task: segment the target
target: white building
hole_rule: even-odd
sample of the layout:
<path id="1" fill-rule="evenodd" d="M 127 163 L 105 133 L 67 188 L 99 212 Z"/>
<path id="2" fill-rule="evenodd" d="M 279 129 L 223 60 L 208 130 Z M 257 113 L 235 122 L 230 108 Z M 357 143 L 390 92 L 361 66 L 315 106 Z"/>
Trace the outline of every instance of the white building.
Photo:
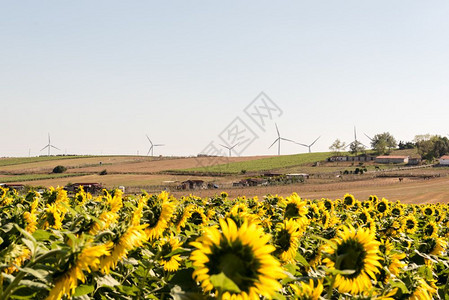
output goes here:
<path id="1" fill-rule="evenodd" d="M 449 155 L 446 155 L 439 158 L 439 164 L 442 165 L 448 165 L 449 167 Z"/>

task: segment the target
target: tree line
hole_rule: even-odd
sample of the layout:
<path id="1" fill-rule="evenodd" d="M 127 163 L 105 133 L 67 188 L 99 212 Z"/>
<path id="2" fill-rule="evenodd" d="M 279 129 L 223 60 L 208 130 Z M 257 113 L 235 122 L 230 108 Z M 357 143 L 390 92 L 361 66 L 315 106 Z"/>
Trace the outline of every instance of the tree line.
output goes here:
<path id="1" fill-rule="evenodd" d="M 393 150 L 400 149 L 398 150 L 409 149 L 417 149 L 418 154 L 425 160 L 431 161 L 449 153 L 449 138 L 436 135 L 426 134 L 420 135 L 416 135 L 413 141 L 401 141 L 397 142 L 393 135 L 388 132 L 377 134 L 372 138 L 370 138 L 370 146 L 376 155 L 389 155 Z M 356 155 L 359 154 L 366 154 L 367 148 L 369 148 L 356 139 L 356 140 L 348 144 L 337 138 L 329 148 L 332 151 L 337 155 L 341 152 L 347 150 L 352 154 Z"/>

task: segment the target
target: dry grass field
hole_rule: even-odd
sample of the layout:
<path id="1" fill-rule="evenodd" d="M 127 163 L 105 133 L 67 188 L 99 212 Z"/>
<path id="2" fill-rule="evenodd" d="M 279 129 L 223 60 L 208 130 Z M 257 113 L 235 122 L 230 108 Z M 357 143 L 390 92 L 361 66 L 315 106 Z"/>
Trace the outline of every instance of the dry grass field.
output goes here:
<path id="1" fill-rule="evenodd" d="M 391 201 L 399 200 L 405 203 L 449 203 L 449 177 L 443 177 L 428 180 L 420 179 L 405 179 L 401 182 L 396 178 L 381 178 L 353 181 L 348 181 L 339 183 L 307 184 L 297 184 L 278 186 L 267 186 L 240 188 L 226 190 L 231 197 L 243 196 L 250 197 L 258 196 L 260 198 L 267 194 L 287 196 L 294 192 L 298 193 L 302 198 L 307 198 L 311 199 L 318 198 L 327 198 L 334 199 L 341 198 L 346 193 L 350 193 L 360 200 L 366 199 L 371 195 L 376 195 L 380 197 L 384 197 Z M 212 196 L 218 191 L 206 190 L 198 190 L 193 193 L 199 196 Z M 180 196 L 184 192 L 174 192 L 174 196 Z"/>
<path id="2" fill-rule="evenodd" d="M 29 162 L 25 161 L 21 163 L 19 158 L 14 164 L 0 166 L 0 182 L 5 181 L 35 186 L 64 186 L 69 183 L 80 182 L 101 182 L 107 189 L 125 185 L 128 192 L 139 193 L 141 189 L 146 189 L 151 192 L 156 192 L 163 188 L 167 188 L 177 197 L 191 193 L 200 196 L 212 196 L 224 190 L 232 197 L 243 196 L 251 197 L 255 196 L 262 197 L 267 194 L 277 194 L 287 196 L 296 191 L 302 198 L 340 198 L 346 193 L 353 193 L 357 199 L 365 199 L 372 194 L 387 198 L 392 201 L 399 200 L 406 203 L 441 202 L 449 203 L 449 168 L 431 168 L 408 170 L 395 170 L 390 166 L 386 166 L 387 170 L 386 174 L 392 177 L 379 177 L 373 172 L 358 176 L 349 176 L 342 180 L 333 175 L 346 168 L 354 167 L 347 164 L 334 164 L 324 163 L 317 167 L 306 164 L 301 166 L 285 168 L 284 172 L 304 172 L 316 175 L 305 183 L 274 186 L 265 186 L 238 188 L 232 188 L 232 183 L 251 175 L 213 176 L 172 175 L 169 171 L 189 169 L 210 163 L 211 158 L 181 158 L 130 156 L 95 156 L 66 159 Z M 180 191 L 175 188 L 181 182 L 188 179 L 198 179 L 219 184 L 221 188 L 208 190 L 186 190 Z M 48 178 L 48 175 L 56 165 L 62 165 L 67 167 L 67 173 L 70 177 Z M 238 163 L 248 161 L 254 161 L 266 158 L 261 156 L 252 157 L 233 157 L 229 159 L 229 163 Z M 107 175 L 98 175 L 101 171 L 107 169 Z M 433 178 L 425 179 L 421 178 L 428 175 Z M 403 177 L 403 181 L 399 181 L 398 177 Z M 368 165 L 369 170 L 375 167 Z M 46 174 L 45 178 L 37 179 Z M 15 177 L 22 180 L 14 181 Z"/>

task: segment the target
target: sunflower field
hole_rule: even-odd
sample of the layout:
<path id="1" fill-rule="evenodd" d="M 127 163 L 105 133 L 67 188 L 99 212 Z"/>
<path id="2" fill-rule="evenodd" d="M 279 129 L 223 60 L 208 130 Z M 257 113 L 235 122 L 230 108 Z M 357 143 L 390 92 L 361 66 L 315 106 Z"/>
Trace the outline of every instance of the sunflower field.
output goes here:
<path id="1" fill-rule="evenodd" d="M 296 194 L 286 197 L 267 195 L 262 199 L 241 197 L 231 200 L 225 192 L 213 197 L 201 198 L 191 195 L 176 199 L 166 192 L 154 195 L 144 192 L 137 196 L 123 196 L 120 190 L 103 191 L 101 195 L 93 196 L 81 190 L 75 195 L 68 196 L 62 188 L 52 188 L 41 194 L 34 192 L 20 196 L 16 191 L 0 188 L 0 264 L 1 272 L 0 299 L 176 299 L 449 299 L 449 260 L 447 255 L 449 231 L 449 206 L 445 204 L 411 205 L 372 196 L 367 199 L 356 199 L 348 193 L 340 199 L 302 199 Z"/>

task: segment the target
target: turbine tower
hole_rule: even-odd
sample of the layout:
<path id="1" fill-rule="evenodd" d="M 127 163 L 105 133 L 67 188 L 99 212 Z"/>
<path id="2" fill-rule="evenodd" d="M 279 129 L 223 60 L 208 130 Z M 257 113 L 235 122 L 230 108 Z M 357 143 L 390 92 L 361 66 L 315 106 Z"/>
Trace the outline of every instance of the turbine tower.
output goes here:
<path id="1" fill-rule="evenodd" d="M 50 135 L 48 132 L 48 143 L 45 147 L 40 150 L 41 151 L 42 151 L 47 148 L 48 148 L 48 156 L 50 156 L 51 150 L 50 152 L 51 148 L 52 148 L 56 149 L 61 151 L 61 150 L 53 145 L 51 145 L 51 142 Z"/>
<path id="2" fill-rule="evenodd" d="M 295 143 L 295 142 L 289 139 L 288 139 L 281 137 L 276 123 L 275 123 L 277 134 L 278 136 L 276 140 L 272 143 L 268 149 L 270 149 L 277 141 L 278 145 L 278 155 L 280 155 L 281 144 L 281 140 L 286 141 L 292 142 Z"/>
<path id="3" fill-rule="evenodd" d="M 238 143 L 232 146 L 228 146 L 221 144 L 220 145 L 225 148 L 229 150 L 229 157 L 231 157 L 231 153 L 232 149 L 238 145 L 240 144 Z"/>
<path id="4" fill-rule="evenodd" d="M 308 148 L 309 149 L 309 153 L 311 153 L 311 148 L 316 142 L 317 140 L 318 142 L 318 138 L 319 140 L 321 136 L 320 136 L 316 139 L 309 145 L 304 144 L 300 143 L 295 143 L 297 144 Z"/>
<path id="5" fill-rule="evenodd" d="M 153 144 L 151 140 L 147 134 L 146 136 L 147 138 L 151 145 L 151 146 L 148 151 L 147 156 L 150 154 L 151 151 L 151 156 L 154 156 L 154 147 L 161 146 L 166 146 L 163 144 Z"/>

